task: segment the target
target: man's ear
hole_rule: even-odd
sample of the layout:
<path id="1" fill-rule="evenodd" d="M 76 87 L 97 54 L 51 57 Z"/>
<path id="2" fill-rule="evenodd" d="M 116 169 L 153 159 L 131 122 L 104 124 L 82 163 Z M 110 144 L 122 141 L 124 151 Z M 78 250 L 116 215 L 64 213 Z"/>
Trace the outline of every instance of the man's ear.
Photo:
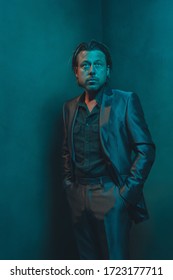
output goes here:
<path id="1" fill-rule="evenodd" d="M 110 78 L 110 68 L 111 67 L 107 66 L 107 78 Z"/>
<path id="2" fill-rule="evenodd" d="M 78 80 L 77 68 L 76 66 L 74 69 L 74 71 L 75 75 Z"/>

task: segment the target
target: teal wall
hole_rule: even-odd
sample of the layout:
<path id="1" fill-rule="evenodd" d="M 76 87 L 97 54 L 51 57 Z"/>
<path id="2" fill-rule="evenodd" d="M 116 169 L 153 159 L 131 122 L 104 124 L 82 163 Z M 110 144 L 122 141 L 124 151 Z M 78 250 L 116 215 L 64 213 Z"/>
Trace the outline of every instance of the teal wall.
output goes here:
<path id="1" fill-rule="evenodd" d="M 132 240 L 131 244 L 132 258 L 137 259 L 173 259 L 173 220 L 172 216 L 173 208 L 172 200 L 173 194 L 173 178 L 172 180 L 173 166 L 172 160 L 173 152 L 173 58 L 173 19 L 172 15 L 173 7 L 173 2 L 168 0 L 147 0 L 143 1 L 135 0 L 127 0 L 115 1 L 103 1 L 103 7 L 105 14 L 103 25 L 103 36 L 105 42 L 109 45 L 112 52 L 114 67 L 112 75 L 112 84 L 118 88 L 122 89 L 135 91 L 140 97 L 151 132 L 157 148 L 157 155 L 155 163 L 145 186 L 145 194 L 150 214 L 150 220 L 140 225 L 133 228 Z"/>
<path id="2" fill-rule="evenodd" d="M 93 37 L 99 40 L 102 35 L 101 24 L 101 8 L 100 1 L 92 1 L 92 11 L 87 1 L 73 0 L 24 0 L 0 0 L 0 99 L 0 259 L 36 259 L 53 258 L 57 259 L 68 258 L 73 258 L 74 252 L 73 240 L 71 236 L 71 229 L 68 218 L 67 207 L 61 189 L 61 176 L 60 163 L 62 130 L 61 130 L 62 103 L 79 92 L 71 70 L 71 61 L 72 51 L 81 40 L 88 40 Z M 89 18 L 85 14 L 89 14 Z"/>
<path id="3" fill-rule="evenodd" d="M 172 168 L 171 155 L 173 155 L 173 132 L 172 128 L 173 118 L 173 97 L 172 93 L 173 83 L 172 75 L 173 55 L 172 49 L 173 41 L 172 1 L 150 0 L 143 1 L 133 0 L 94 0 L 90 6 L 88 0 L 24 0 L 0 0 L 0 24 L 1 28 L 0 41 L 0 191 L 0 259 L 64 259 L 77 258 L 74 242 L 72 235 L 67 206 L 62 190 L 60 160 L 61 156 L 62 124 L 61 114 L 64 101 L 77 95 L 79 91 L 72 73 L 70 62 L 73 50 L 80 41 L 93 39 L 102 40 L 110 46 L 114 65 L 111 82 L 114 87 L 137 92 L 140 97 L 150 129 L 157 147 L 157 158 L 145 187 L 145 194 L 151 216 L 150 220 L 133 228 L 131 243 L 132 258 L 141 259 L 173 259 L 173 252 L 172 185 Z"/>

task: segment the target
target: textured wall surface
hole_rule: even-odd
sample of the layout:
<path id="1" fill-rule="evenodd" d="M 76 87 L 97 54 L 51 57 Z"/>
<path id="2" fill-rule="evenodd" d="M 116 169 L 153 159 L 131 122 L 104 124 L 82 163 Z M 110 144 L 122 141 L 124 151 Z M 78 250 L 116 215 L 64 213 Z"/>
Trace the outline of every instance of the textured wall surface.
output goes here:
<path id="1" fill-rule="evenodd" d="M 160 0 L 144 1 L 132 0 L 112 1 L 103 2 L 103 6 L 105 13 L 103 20 L 103 27 L 104 41 L 109 45 L 112 52 L 114 66 L 114 70 L 112 74 L 112 85 L 122 89 L 135 91 L 139 96 L 142 103 L 147 121 L 157 148 L 157 155 L 155 163 L 145 186 L 145 194 L 150 213 L 150 220 L 134 228 L 131 243 L 132 258 L 153 259 L 173 259 L 173 223 L 172 214 L 173 208 L 172 204 L 173 188 L 172 172 L 173 168 L 172 158 L 173 154 L 173 93 L 172 95 L 173 87 L 173 20 L 172 16 L 173 8 L 173 2 L 168 0 L 164 1 Z"/>

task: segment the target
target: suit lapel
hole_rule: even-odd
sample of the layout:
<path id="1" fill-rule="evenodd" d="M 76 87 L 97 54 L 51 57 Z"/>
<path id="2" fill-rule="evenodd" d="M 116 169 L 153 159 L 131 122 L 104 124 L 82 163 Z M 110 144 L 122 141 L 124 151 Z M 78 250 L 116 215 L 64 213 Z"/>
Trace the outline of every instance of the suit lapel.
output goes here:
<path id="1" fill-rule="evenodd" d="M 111 143 L 109 141 L 109 131 L 110 127 L 109 126 L 110 116 L 113 100 L 113 98 L 116 105 L 118 102 L 118 95 L 115 90 L 108 89 L 103 95 L 102 104 L 100 114 L 100 138 L 103 149 L 105 154 L 107 158 L 107 163 L 110 169 L 112 170 L 112 166 L 113 168 L 114 178 L 117 184 L 120 185 L 122 184 L 122 179 L 119 172 L 118 168 L 118 164 L 116 161 L 118 153 L 117 139 L 114 139 L 114 154 L 117 156 L 112 160 L 114 156 L 115 155 L 110 155 L 109 151 L 109 147 Z M 116 107 L 113 109 L 116 110 Z"/>
<path id="2" fill-rule="evenodd" d="M 103 95 L 101 108 L 100 113 L 100 135 L 101 143 L 105 152 L 108 157 L 110 156 L 108 151 L 106 147 L 107 146 L 108 138 L 108 124 L 110 116 L 112 100 L 113 98 L 113 93 L 111 89 L 109 87 L 104 93 Z"/>
<path id="3" fill-rule="evenodd" d="M 69 124 L 68 136 L 69 142 L 70 151 L 72 155 L 72 159 L 74 160 L 74 147 L 73 134 L 73 130 L 74 124 L 78 110 L 78 103 L 81 96 L 81 94 L 79 97 L 74 100 L 75 101 L 71 103 L 70 107 Z"/>

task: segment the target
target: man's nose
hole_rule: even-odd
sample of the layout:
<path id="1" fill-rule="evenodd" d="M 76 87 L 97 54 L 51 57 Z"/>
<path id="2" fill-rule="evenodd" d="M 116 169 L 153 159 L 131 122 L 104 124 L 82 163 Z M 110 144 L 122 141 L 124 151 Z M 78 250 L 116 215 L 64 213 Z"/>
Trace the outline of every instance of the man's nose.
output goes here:
<path id="1" fill-rule="evenodd" d="M 94 64 L 91 64 L 89 71 L 90 74 L 95 74 L 96 70 Z"/>

